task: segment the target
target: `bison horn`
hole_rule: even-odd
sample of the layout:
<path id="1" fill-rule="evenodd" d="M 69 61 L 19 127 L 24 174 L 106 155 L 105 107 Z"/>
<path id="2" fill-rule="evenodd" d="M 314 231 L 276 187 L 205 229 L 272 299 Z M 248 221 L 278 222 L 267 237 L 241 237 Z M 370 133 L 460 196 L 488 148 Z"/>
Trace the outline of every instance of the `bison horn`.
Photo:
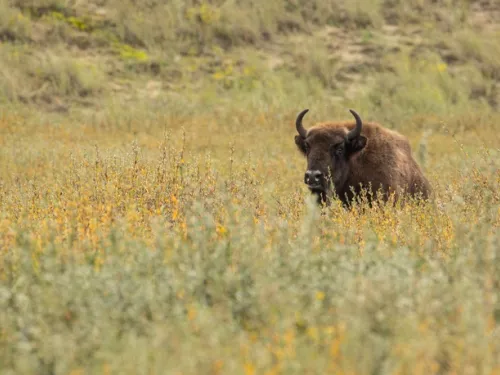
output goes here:
<path id="1" fill-rule="evenodd" d="M 299 134 L 302 138 L 306 138 L 307 132 L 302 123 L 302 120 L 305 115 L 309 110 L 310 109 L 306 109 L 299 113 L 298 117 L 297 115 L 296 124 L 296 128 Z"/>
<path id="2" fill-rule="evenodd" d="M 349 110 L 354 117 L 356 121 L 356 127 L 349 132 L 348 133 L 346 136 L 347 140 L 350 141 L 357 137 L 361 134 L 362 126 L 362 121 L 360 117 L 354 110 L 351 109 Z"/>

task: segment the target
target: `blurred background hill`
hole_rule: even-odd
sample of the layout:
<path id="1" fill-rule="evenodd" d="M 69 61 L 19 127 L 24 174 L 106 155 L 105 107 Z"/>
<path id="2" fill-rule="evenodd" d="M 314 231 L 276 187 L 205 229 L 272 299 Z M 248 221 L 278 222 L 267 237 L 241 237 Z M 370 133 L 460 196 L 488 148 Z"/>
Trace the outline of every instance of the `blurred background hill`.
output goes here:
<path id="1" fill-rule="evenodd" d="M 280 0 L 276 1 L 256 0 L 169 1 L 141 0 L 64 1 L 58 0 L 0 0 L 0 101 L 17 105 L 27 105 L 50 112 L 99 111 L 109 107 L 110 103 L 124 107 L 137 106 L 180 112 L 195 112 L 228 106 L 259 110 L 271 107 L 300 110 L 305 106 L 319 102 L 330 107 L 324 114 L 337 115 L 335 107 L 344 115 L 347 105 L 378 115 L 377 120 L 395 122 L 424 114 L 461 116 L 465 113 L 498 110 L 500 103 L 500 3 L 496 0 L 421 0 L 415 1 L 393 0 Z"/>

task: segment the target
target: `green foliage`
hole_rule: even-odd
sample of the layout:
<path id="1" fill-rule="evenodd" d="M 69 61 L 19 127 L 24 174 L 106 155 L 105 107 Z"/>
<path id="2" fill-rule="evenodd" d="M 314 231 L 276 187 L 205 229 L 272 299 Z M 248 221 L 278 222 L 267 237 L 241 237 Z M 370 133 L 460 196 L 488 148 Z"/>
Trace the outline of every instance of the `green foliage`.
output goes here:
<path id="1" fill-rule="evenodd" d="M 475 61 L 482 71 L 487 79 L 500 80 L 500 62 L 496 57 L 500 51 L 500 43 L 498 43 L 500 34 L 497 32 L 487 32 L 483 34 L 479 34 L 475 33 L 470 30 L 460 30 L 453 34 L 451 38 L 446 41 L 448 46 L 451 50 L 451 55 L 467 61 Z"/>
<path id="2" fill-rule="evenodd" d="M 317 79 L 325 88 L 329 89 L 338 88 L 337 74 L 340 66 L 339 58 L 331 55 L 329 48 L 320 42 L 318 43 L 312 43 L 305 45 L 300 45 L 292 52 L 294 55 L 293 60 L 295 63 L 294 70 L 301 76 L 308 80 Z"/>
<path id="3" fill-rule="evenodd" d="M 353 0 L 355 1 L 344 2 L 344 9 L 346 22 L 354 24 L 355 27 L 362 27 L 364 28 L 372 26 L 379 27 L 383 24 L 383 20 L 382 11 L 385 5 L 384 1 L 378 0 L 373 1 L 367 0 Z"/>
<path id="4" fill-rule="evenodd" d="M 379 110 L 385 113 L 384 117 L 389 121 L 397 123 L 406 117 L 419 114 L 429 113 L 441 115 L 450 115 L 454 113 L 468 112 L 474 108 L 483 107 L 487 108 L 487 104 L 479 98 L 474 97 L 475 88 L 488 84 L 478 70 L 472 67 L 468 70 L 450 71 L 450 67 L 435 55 L 422 56 L 416 59 L 404 53 L 387 60 L 387 64 L 393 72 L 382 74 L 376 78 L 368 98 L 371 104 L 379 108 Z"/>
<path id="5" fill-rule="evenodd" d="M 385 19 L 392 24 L 415 24 L 432 28 L 436 28 L 448 32 L 458 27 L 463 27 L 471 10 L 475 2 L 474 0 L 448 0 L 437 2 L 433 0 L 421 0 L 410 2 L 403 0 L 386 0 L 382 9 Z"/>
<path id="6" fill-rule="evenodd" d="M 232 59 L 225 59 L 220 66 L 216 68 L 212 76 L 214 81 L 218 83 L 224 89 L 242 90 L 244 91 L 253 89 L 258 79 L 254 68 L 250 66 L 246 66 L 242 64 L 236 64 Z"/>
<path id="7" fill-rule="evenodd" d="M 131 46 L 124 44 L 119 44 L 119 43 L 115 45 L 115 48 L 117 52 L 122 59 L 136 61 L 146 61 L 149 59 L 148 55 L 145 51 L 139 50 Z"/>
<path id="8" fill-rule="evenodd" d="M 66 22 L 67 23 L 76 29 L 82 31 L 87 31 L 89 28 L 89 26 L 84 19 L 79 18 L 74 16 L 66 17 L 63 13 L 59 12 L 52 12 L 48 15 L 54 19 L 60 21 Z"/>
<path id="9" fill-rule="evenodd" d="M 11 6 L 19 8 L 23 11 L 36 18 L 43 16 L 47 13 L 54 12 L 66 12 L 70 9 L 68 5 L 68 1 L 62 0 L 13 0 L 9 2 Z"/>
<path id="10" fill-rule="evenodd" d="M 7 0 L 0 0 L 0 40 L 25 41 L 30 39 L 31 31 L 31 24 L 28 18 L 23 15 L 20 11 L 10 7 Z"/>
<path id="11" fill-rule="evenodd" d="M 14 101 L 33 102 L 51 102 L 56 95 L 60 98 L 67 97 L 84 97 L 98 93 L 103 87 L 102 73 L 94 66 L 89 64 L 86 60 L 74 58 L 59 50 L 57 54 L 34 53 L 22 47 L 1 46 L 0 68 L 2 66 L 0 92 L 3 97 Z"/>

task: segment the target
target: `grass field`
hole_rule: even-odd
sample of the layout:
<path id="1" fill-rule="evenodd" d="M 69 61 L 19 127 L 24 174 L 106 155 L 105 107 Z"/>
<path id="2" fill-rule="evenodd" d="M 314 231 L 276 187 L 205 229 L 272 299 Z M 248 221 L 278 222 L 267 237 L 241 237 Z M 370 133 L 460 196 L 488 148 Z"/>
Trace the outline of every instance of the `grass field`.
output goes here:
<path id="1" fill-rule="evenodd" d="M 426 374 L 500 374 L 500 3 L 496 0 L 414 0 L 294 0 L 130 1 L 0 0 L 0 374 Z M 363 202 L 346 212 L 338 203 L 322 208 L 315 205 L 302 181 L 306 163 L 294 144 L 296 114 L 310 107 L 305 126 L 317 121 L 351 119 L 348 108 L 353 108 L 367 121 L 376 121 L 409 137 L 415 156 L 433 185 L 434 197 L 428 204 L 368 208 Z"/>

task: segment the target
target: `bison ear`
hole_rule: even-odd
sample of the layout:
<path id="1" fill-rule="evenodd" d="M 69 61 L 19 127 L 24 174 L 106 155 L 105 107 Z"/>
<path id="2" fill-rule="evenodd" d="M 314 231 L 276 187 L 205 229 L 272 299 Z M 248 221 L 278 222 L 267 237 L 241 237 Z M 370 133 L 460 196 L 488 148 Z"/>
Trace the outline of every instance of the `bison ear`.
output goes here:
<path id="1" fill-rule="evenodd" d="M 355 153 L 360 151 L 366 146 L 367 142 L 367 137 L 361 135 L 351 140 L 348 144 L 348 152 L 351 153 Z"/>
<path id="2" fill-rule="evenodd" d="M 300 151 L 304 154 L 306 154 L 305 141 L 305 139 L 299 135 L 296 135 L 295 138 L 295 142 Z"/>

